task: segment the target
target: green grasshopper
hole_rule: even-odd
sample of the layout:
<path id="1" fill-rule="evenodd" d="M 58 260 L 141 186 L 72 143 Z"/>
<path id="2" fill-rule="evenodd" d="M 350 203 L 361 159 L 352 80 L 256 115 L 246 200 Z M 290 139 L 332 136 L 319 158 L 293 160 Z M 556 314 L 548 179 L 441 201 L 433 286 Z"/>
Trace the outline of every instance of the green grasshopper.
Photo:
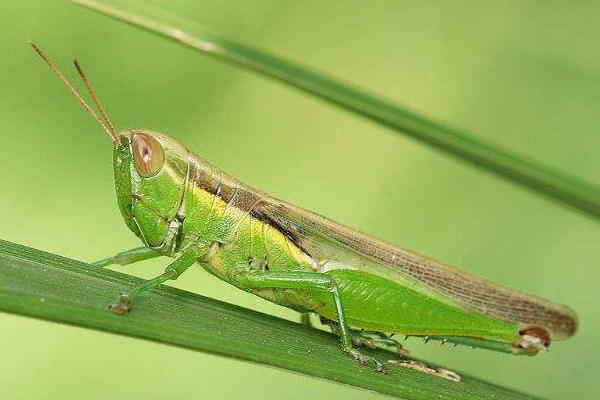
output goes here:
<path id="1" fill-rule="evenodd" d="M 77 61 L 75 66 L 96 107 L 95 111 L 48 57 L 32 42 L 33 48 L 78 101 L 106 132 L 113 144 L 114 172 L 118 207 L 129 229 L 140 238 L 144 245 L 95 263 L 99 267 L 115 264 L 124 265 L 159 256 L 175 257 L 160 276 L 122 292 L 110 309 L 119 315 L 131 310 L 133 299 L 167 281 L 176 279 L 195 263 L 226 282 L 275 303 L 301 312 L 317 314 L 339 334 L 342 350 L 361 364 L 373 363 L 377 371 L 386 371 L 382 363 L 358 350 L 361 345 L 367 347 L 394 345 L 402 356 L 405 352 L 391 334 L 416 336 L 515 354 L 535 355 L 539 350 L 547 349 L 553 339 L 565 339 L 576 333 L 577 317 L 568 307 L 503 287 L 424 257 L 372 238 L 313 213 L 274 198 L 231 177 L 164 134 L 143 129 L 135 129 L 117 132 Z M 452 371 L 429 367 L 415 361 L 398 359 L 391 362 L 452 380 L 460 380 Z"/>

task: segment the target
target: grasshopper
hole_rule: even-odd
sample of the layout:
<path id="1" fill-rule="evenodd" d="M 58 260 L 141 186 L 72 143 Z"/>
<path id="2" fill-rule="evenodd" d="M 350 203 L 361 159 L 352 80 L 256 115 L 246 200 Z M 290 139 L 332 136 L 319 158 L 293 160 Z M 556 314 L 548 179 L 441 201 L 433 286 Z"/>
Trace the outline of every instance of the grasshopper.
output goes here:
<path id="1" fill-rule="evenodd" d="M 79 64 L 75 60 L 75 66 L 96 108 L 96 112 L 40 48 L 31 42 L 32 47 L 77 100 L 100 125 L 113 143 L 114 175 L 118 207 L 127 226 L 145 245 L 94 263 L 98 268 L 114 264 L 124 265 L 159 256 L 175 258 L 160 275 L 122 292 L 110 307 L 114 313 L 123 314 L 131 310 L 133 302 L 145 292 L 167 281 L 176 279 L 197 262 L 210 273 L 239 288 L 275 303 L 305 313 L 317 314 L 339 334 L 341 350 L 361 364 L 372 363 L 378 372 L 387 370 L 381 362 L 361 352 L 359 347 L 396 346 L 400 357 L 407 353 L 391 334 L 416 336 L 515 354 L 534 355 L 550 346 L 551 341 L 569 338 L 577 329 L 577 316 L 568 307 L 504 287 L 417 254 L 365 235 L 319 215 L 274 198 L 263 192 L 248 186 L 214 166 L 165 134 L 144 129 L 132 129 L 118 133 Z M 412 360 L 397 359 L 391 363 L 455 381 L 461 380 L 455 372 L 427 366 Z"/>

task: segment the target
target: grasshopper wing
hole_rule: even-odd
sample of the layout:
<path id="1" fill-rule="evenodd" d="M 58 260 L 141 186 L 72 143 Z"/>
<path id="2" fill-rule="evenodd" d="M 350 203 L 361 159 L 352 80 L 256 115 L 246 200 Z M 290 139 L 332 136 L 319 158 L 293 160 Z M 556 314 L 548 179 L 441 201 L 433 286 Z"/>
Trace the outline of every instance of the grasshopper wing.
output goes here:
<path id="1" fill-rule="evenodd" d="M 285 233 L 311 256 L 320 262 L 324 270 L 336 268 L 349 268 L 360 269 L 403 281 L 422 291 L 432 292 L 452 303 L 457 304 L 471 311 L 494 317 L 507 322 L 519 324 L 522 330 L 541 327 L 546 329 L 554 339 L 562 339 L 572 336 L 577 329 L 577 317 L 571 309 L 544 299 L 526 294 L 501 286 L 412 252 L 400 248 L 368 236 L 316 214 L 265 195 L 253 211 Z"/>

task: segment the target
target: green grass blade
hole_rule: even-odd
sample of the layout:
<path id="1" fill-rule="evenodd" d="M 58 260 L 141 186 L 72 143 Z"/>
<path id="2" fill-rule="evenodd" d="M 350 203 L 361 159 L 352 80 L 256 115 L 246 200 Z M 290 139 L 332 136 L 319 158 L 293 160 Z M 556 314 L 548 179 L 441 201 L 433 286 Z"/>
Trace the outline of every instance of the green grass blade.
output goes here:
<path id="1" fill-rule="evenodd" d="M 166 12 L 153 10 L 143 2 L 131 2 L 125 1 L 113 2 L 89 0 L 70 0 L 79 4 L 117 19 L 177 41 L 207 54 L 278 80 L 317 96 L 412 137 L 512 181 L 526 186 L 557 201 L 574 207 L 596 217 L 600 217 L 600 187 L 483 142 L 470 135 L 431 120 L 376 96 L 314 70 L 218 36 L 195 24 L 168 16 Z"/>
<path id="2" fill-rule="evenodd" d="M 463 375 L 463 381 L 459 383 L 452 382 L 407 369 L 393 367 L 389 375 L 376 374 L 370 367 L 360 367 L 339 351 L 338 338 L 323 331 L 184 291 L 164 286 L 139 299 L 133 311 L 124 316 L 117 316 L 107 309 L 119 291 L 140 281 L 134 277 L 8 242 L 0 240 L 0 310 L 13 313 L 141 338 L 194 350 L 212 353 L 273 366 L 411 400 L 438 398 L 451 399 L 488 399 L 492 398 L 531 399 L 532 397 Z M 381 359 L 391 358 L 390 353 L 379 351 Z"/>

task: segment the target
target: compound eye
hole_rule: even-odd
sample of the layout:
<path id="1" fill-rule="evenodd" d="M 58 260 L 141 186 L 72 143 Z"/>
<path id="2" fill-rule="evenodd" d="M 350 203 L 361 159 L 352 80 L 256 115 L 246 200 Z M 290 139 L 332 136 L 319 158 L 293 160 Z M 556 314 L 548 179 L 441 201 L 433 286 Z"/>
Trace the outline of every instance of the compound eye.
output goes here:
<path id="1" fill-rule="evenodd" d="M 151 135 L 140 132 L 135 132 L 132 137 L 131 145 L 135 167 L 140 176 L 147 178 L 154 176 L 159 173 L 163 166 L 165 161 L 165 156 L 164 151 L 159 141 Z"/>

